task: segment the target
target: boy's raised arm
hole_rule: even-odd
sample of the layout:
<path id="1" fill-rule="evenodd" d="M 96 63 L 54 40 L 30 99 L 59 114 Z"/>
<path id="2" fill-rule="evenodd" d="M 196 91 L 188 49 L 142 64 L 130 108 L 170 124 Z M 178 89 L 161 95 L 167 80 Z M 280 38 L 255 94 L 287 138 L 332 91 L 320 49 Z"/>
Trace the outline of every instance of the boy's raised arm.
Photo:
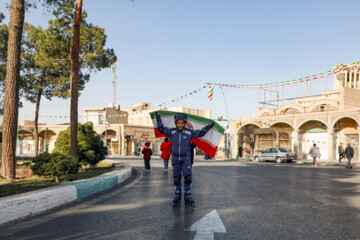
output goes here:
<path id="1" fill-rule="evenodd" d="M 171 137 L 170 130 L 169 128 L 164 127 L 162 122 L 161 119 L 159 112 L 155 112 L 155 116 L 157 121 L 157 128 L 161 134 L 162 133 L 166 135 L 166 136 Z"/>
<path id="2" fill-rule="evenodd" d="M 208 124 L 210 125 L 205 126 L 202 130 L 195 130 L 192 134 L 191 139 L 197 138 L 199 137 L 203 137 L 213 126 L 214 128 L 215 123 L 212 121 Z"/>

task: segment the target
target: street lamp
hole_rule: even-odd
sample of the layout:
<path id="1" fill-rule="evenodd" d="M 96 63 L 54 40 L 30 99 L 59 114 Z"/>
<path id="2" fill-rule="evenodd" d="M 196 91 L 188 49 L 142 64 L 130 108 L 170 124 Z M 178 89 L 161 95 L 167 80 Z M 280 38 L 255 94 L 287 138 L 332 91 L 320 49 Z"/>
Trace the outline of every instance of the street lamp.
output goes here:
<path id="1" fill-rule="evenodd" d="M 48 153 L 48 149 L 47 140 L 47 132 L 48 128 L 46 128 L 45 133 L 45 152 Z"/>
<path id="2" fill-rule="evenodd" d="M 233 126 L 232 125 L 231 121 L 230 121 L 227 119 L 216 119 L 219 121 L 225 121 L 227 122 L 226 127 L 226 149 L 225 151 L 226 157 L 229 157 L 229 152 L 231 157 L 232 155 L 232 141 L 230 141 L 230 149 L 229 146 L 229 135 L 232 137 Z M 230 126 L 230 135 L 229 133 L 229 125 Z"/>
<path id="3" fill-rule="evenodd" d="M 224 99 L 225 106 L 226 112 L 226 119 L 217 119 L 220 121 L 226 121 L 228 122 L 227 127 L 226 147 L 226 157 L 229 157 L 229 131 L 228 133 L 229 126 L 230 124 L 231 138 L 232 136 L 233 127 L 232 124 L 229 120 L 229 117 L 227 101 L 226 98 L 222 85 L 219 85 L 220 88 L 222 92 Z M 230 142 L 230 154 L 232 157 L 232 142 Z M 210 85 L 210 83 L 209 82 L 205 82 L 205 84 Z"/>

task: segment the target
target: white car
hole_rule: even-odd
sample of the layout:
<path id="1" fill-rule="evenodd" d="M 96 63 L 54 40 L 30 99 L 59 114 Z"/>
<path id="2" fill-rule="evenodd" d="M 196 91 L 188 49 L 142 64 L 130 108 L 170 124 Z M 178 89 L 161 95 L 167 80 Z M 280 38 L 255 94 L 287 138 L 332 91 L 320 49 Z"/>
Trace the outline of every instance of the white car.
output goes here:
<path id="1" fill-rule="evenodd" d="M 291 162 L 292 160 L 296 160 L 297 156 L 295 153 L 289 152 L 286 149 L 282 148 L 269 148 L 260 153 L 254 154 L 254 157 L 255 161 L 259 162 L 262 161 L 275 161 L 278 163 L 285 162 L 283 161 Z"/>

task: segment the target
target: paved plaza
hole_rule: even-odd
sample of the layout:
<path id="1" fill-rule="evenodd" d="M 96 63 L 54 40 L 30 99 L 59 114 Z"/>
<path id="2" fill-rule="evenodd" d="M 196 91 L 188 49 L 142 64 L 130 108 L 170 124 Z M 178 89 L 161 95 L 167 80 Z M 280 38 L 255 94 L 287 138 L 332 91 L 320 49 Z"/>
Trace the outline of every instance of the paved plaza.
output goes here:
<path id="1" fill-rule="evenodd" d="M 0 239 L 153 239 L 202 239 L 253 239 L 360 239 L 360 232 L 358 225 L 360 210 L 360 170 L 356 169 L 349 170 L 338 166 L 325 166 L 314 168 L 306 164 L 285 164 L 229 161 L 196 161 L 193 170 L 193 195 L 196 205 L 196 209 L 173 208 L 171 202 L 173 197 L 172 172 L 163 172 L 161 159 L 151 160 L 151 174 L 145 174 L 143 170 L 143 160 L 139 158 L 122 160 L 137 168 L 140 172 L 124 185 L 102 195 L 28 222 L 0 230 Z"/>

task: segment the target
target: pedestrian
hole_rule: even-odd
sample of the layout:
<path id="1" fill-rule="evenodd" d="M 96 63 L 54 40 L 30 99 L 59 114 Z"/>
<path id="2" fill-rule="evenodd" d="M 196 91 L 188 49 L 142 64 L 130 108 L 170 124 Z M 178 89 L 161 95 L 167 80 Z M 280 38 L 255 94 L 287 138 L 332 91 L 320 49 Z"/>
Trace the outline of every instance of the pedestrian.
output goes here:
<path id="1" fill-rule="evenodd" d="M 175 196 L 173 200 L 173 206 L 176 207 L 180 206 L 182 186 L 181 183 L 182 175 L 184 178 L 184 188 L 185 192 L 184 197 L 186 207 L 194 207 L 194 201 L 191 195 L 192 172 L 191 163 L 191 156 L 190 152 L 191 148 L 190 141 L 195 138 L 202 137 L 216 124 L 212 121 L 208 125 L 201 130 L 193 130 L 185 127 L 187 122 L 187 115 L 183 113 L 176 113 L 174 117 L 176 128 L 169 129 L 163 125 L 159 112 L 155 112 L 157 123 L 157 127 L 160 133 L 162 133 L 170 138 L 172 146 L 172 165 L 174 169 L 174 174 Z"/>
<path id="2" fill-rule="evenodd" d="M 145 165 L 145 172 L 150 172 L 150 161 L 152 153 L 152 151 L 150 147 L 151 142 L 146 142 L 144 147 L 142 151 L 144 161 Z"/>
<path id="3" fill-rule="evenodd" d="M 168 138 L 165 138 L 163 143 L 161 144 L 160 149 L 162 151 L 161 158 L 163 159 L 164 167 L 164 171 L 167 172 L 168 170 L 168 162 L 170 158 L 171 145 Z"/>
<path id="4" fill-rule="evenodd" d="M 315 143 L 314 143 L 312 148 L 310 149 L 309 154 L 313 159 L 313 163 L 311 164 L 315 167 L 318 167 L 317 160 L 318 157 L 319 159 L 321 155 L 320 154 L 320 150 L 316 145 Z"/>
<path id="5" fill-rule="evenodd" d="M 345 156 L 348 160 L 348 162 L 346 168 L 352 168 L 351 161 L 351 160 L 354 156 L 354 150 L 351 146 L 351 144 L 348 144 L 348 146 L 345 150 Z"/>
<path id="6" fill-rule="evenodd" d="M 243 150 L 242 146 L 239 146 L 238 149 L 238 153 L 240 158 L 242 158 L 243 154 L 243 152 L 242 154 Z"/>
<path id="7" fill-rule="evenodd" d="M 191 151 L 190 149 L 191 153 L 191 167 L 193 165 L 194 159 L 194 150 L 196 149 L 196 145 L 191 141 Z"/>
<path id="8" fill-rule="evenodd" d="M 141 157 L 141 148 L 139 146 L 138 151 L 138 157 Z"/>
<path id="9" fill-rule="evenodd" d="M 344 154 L 344 150 L 343 145 L 341 142 L 340 145 L 338 147 L 339 161 L 340 164 L 341 162 L 341 160 L 345 158 Z"/>

